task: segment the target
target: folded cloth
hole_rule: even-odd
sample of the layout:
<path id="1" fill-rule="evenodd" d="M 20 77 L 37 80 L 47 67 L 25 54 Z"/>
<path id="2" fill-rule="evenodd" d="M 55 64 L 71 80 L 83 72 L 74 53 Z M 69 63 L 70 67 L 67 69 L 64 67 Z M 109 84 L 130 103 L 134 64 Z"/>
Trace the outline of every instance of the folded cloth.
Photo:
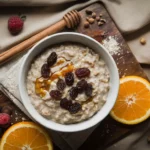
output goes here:
<path id="1" fill-rule="evenodd" d="M 59 0 L 54 2 L 47 0 L 42 0 L 44 1 L 39 0 L 35 1 L 36 0 L 19 0 L 9 1 L 0 0 L 0 5 L 20 5 L 24 6 L 28 4 L 45 6 L 46 7 L 1 7 L 0 12 L 0 33 L 3 38 L 0 42 L 0 50 L 1 52 L 5 50 L 9 47 L 17 43 L 48 26 L 58 21 L 67 12 L 74 9 L 80 9 L 96 1 L 96 0 L 85 1 L 83 2 L 75 0 Z M 150 54 L 148 50 L 149 42 L 144 46 L 140 46 L 138 39 L 141 35 L 146 34 L 146 39 L 149 36 L 145 30 L 136 36 L 133 36 L 133 34 L 138 33 L 136 31 L 148 24 L 150 20 L 149 15 L 150 11 L 148 7 L 150 5 L 150 1 L 145 0 L 142 4 L 140 0 L 101 0 L 105 5 L 118 27 L 123 34 L 126 34 L 125 37 L 128 41 L 129 45 L 133 49 L 131 49 L 134 53 L 139 62 L 144 63 L 150 63 L 148 58 Z M 0 67 L 0 78 L 1 88 L 3 92 L 10 97 L 11 100 L 26 114 L 30 117 L 30 116 L 25 109 L 22 104 L 18 90 L 18 75 L 19 67 L 21 63 L 22 57 L 25 54 L 21 54 L 18 58 Z M 61 133 L 53 131 L 50 131 L 52 137 L 56 143 L 62 150 L 66 150 L 77 149 L 86 139 L 92 132 L 96 128 L 94 127 L 90 129 L 82 132 L 76 133 Z M 25 26 L 23 32 L 17 36 L 11 36 L 7 29 L 7 22 L 8 18 L 12 15 L 16 15 L 19 14 L 26 15 Z M 47 7 L 44 5 L 49 5 Z M 82 138 L 75 138 L 80 137 Z"/>
<path id="2" fill-rule="evenodd" d="M 16 6 L 42 6 L 53 5 L 51 4 L 55 5 L 53 4 L 58 5 L 65 3 L 65 5 L 68 1 L 68 3 L 76 1 L 77 0 L 58 0 L 54 1 L 50 0 L 12 0 L 14 1 L 10 0 L 6 0 L 8 1 L 2 0 L 0 2 L 0 6 L 13 6 L 11 5 Z"/>

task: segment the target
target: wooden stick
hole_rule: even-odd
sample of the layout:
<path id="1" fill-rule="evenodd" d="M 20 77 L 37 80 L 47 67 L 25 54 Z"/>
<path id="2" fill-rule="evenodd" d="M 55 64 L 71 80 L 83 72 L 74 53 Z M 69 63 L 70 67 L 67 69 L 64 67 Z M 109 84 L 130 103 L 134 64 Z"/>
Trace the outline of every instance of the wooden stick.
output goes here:
<path id="1" fill-rule="evenodd" d="M 65 18 L 61 20 L 55 24 L 45 29 L 39 33 L 26 40 L 19 44 L 0 54 L 0 63 L 2 63 L 11 58 L 16 54 L 20 53 L 20 52 L 28 49 L 32 46 L 37 42 L 43 38 L 47 36 L 55 33 L 60 31 L 64 29 L 65 27 L 66 26 L 70 28 L 71 28 L 77 25 L 79 22 L 80 15 L 76 12 L 78 11 L 72 11 L 70 12 L 63 17 Z M 77 13 L 76 14 L 76 15 L 73 14 Z M 72 15 L 72 16 L 70 15 L 71 13 Z"/>

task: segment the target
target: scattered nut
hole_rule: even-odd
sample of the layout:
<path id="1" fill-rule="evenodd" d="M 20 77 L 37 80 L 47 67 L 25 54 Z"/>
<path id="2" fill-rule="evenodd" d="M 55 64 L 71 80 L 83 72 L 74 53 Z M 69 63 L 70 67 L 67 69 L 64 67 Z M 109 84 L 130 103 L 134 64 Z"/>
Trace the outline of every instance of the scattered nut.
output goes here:
<path id="1" fill-rule="evenodd" d="M 144 39 L 143 36 L 140 40 L 140 43 L 143 45 L 147 44 L 146 43 L 145 37 Z"/>
<path id="2" fill-rule="evenodd" d="M 102 17 L 104 15 L 101 14 L 98 16 Z"/>
<path id="3" fill-rule="evenodd" d="M 101 35 L 102 38 L 106 38 L 108 33 L 106 32 L 102 32 Z"/>
<path id="4" fill-rule="evenodd" d="M 86 14 L 91 15 L 92 13 L 92 11 L 87 9 L 86 12 Z"/>
<path id="5" fill-rule="evenodd" d="M 95 20 L 93 18 L 89 18 L 89 23 L 92 24 L 93 24 Z"/>
<path id="6" fill-rule="evenodd" d="M 89 22 L 85 21 L 84 23 L 84 27 L 87 28 L 89 27 Z"/>
<path id="7" fill-rule="evenodd" d="M 96 17 L 96 20 L 99 21 L 100 21 L 100 17 Z"/>
<path id="8" fill-rule="evenodd" d="M 89 23 L 89 19 L 91 18 L 87 17 L 86 18 L 86 19 Z"/>
<path id="9" fill-rule="evenodd" d="M 106 19 L 100 19 L 101 22 L 106 23 Z"/>
<path id="10" fill-rule="evenodd" d="M 104 23 L 99 21 L 98 24 L 98 26 L 100 26 L 104 24 Z"/>
<path id="11" fill-rule="evenodd" d="M 92 18 L 96 18 L 96 13 L 94 11 L 92 14 Z"/>

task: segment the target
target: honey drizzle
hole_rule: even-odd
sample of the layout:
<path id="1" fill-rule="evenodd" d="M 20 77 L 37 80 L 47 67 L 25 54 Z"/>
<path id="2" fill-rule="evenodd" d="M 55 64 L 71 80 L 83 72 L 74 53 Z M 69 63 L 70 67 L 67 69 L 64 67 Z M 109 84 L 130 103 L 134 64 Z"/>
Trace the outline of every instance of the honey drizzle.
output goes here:
<path id="1" fill-rule="evenodd" d="M 82 101 L 81 104 L 82 105 L 86 104 L 92 101 L 93 101 L 93 97 L 91 97 L 86 100 L 87 101 Z"/>
<path id="2" fill-rule="evenodd" d="M 65 62 L 65 60 L 59 60 L 53 67 L 57 66 Z"/>
<path id="3" fill-rule="evenodd" d="M 42 77 L 36 79 L 35 84 L 35 90 L 36 94 L 40 95 L 40 97 L 44 97 L 46 94 L 45 90 L 48 91 L 50 87 L 51 82 L 57 79 L 62 76 L 63 77 L 64 77 L 66 73 L 71 72 L 74 70 L 74 66 L 72 64 L 68 64 L 68 65 L 60 69 L 62 70 L 58 73 L 53 73 L 50 77 L 49 79 L 45 79 Z M 66 67 L 68 68 L 65 68 Z"/>

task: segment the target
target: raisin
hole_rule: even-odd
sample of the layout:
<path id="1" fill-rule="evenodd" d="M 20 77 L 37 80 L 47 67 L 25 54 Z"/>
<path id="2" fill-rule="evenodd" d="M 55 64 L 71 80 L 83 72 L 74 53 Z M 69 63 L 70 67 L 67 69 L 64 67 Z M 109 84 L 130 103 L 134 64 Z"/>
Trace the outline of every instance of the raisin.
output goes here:
<path id="1" fill-rule="evenodd" d="M 65 81 L 68 86 L 69 86 L 73 85 L 74 81 L 74 76 L 72 72 L 69 72 L 65 74 Z"/>
<path id="2" fill-rule="evenodd" d="M 63 79 L 59 79 L 57 83 L 57 86 L 58 90 L 64 91 L 63 90 L 65 89 L 66 85 Z"/>
<path id="3" fill-rule="evenodd" d="M 81 80 L 77 83 L 78 93 L 81 93 L 86 89 L 87 85 L 87 81 L 83 79 Z"/>
<path id="4" fill-rule="evenodd" d="M 54 52 L 53 51 L 47 59 L 47 62 L 50 67 L 56 63 L 57 59 L 57 54 Z"/>
<path id="5" fill-rule="evenodd" d="M 71 99 L 75 100 L 74 99 L 78 96 L 78 88 L 76 87 L 72 87 L 69 91 L 69 92 Z"/>
<path id="6" fill-rule="evenodd" d="M 87 84 L 87 86 L 85 90 L 85 94 L 89 97 L 93 96 L 92 95 L 93 88 L 91 84 Z"/>
<path id="7" fill-rule="evenodd" d="M 71 102 L 73 101 L 66 99 L 68 98 L 63 98 L 62 100 L 61 98 L 60 105 L 63 109 L 69 110 L 68 111 L 73 114 L 74 114 L 78 112 L 80 109 L 81 111 L 81 105 L 78 103 L 77 102 L 73 103 Z"/>
<path id="8" fill-rule="evenodd" d="M 72 104 L 69 108 L 69 112 L 72 114 L 74 114 L 78 112 L 80 109 L 81 111 L 81 105 L 79 103 L 75 102 L 76 103 L 72 103 Z"/>
<path id="9" fill-rule="evenodd" d="M 87 68 L 80 68 L 76 69 L 75 73 L 78 78 L 88 77 L 90 74 L 90 70 Z"/>
<path id="10" fill-rule="evenodd" d="M 70 106 L 72 105 L 72 101 L 67 99 L 68 98 L 63 98 L 62 100 L 61 98 L 60 105 L 61 107 L 67 110 L 69 110 Z"/>
<path id="11" fill-rule="evenodd" d="M 50 73 L 50 69 L 48 65 L 49 64 L 43 64 L 43 66 L 41 68 L 41 73 L 42 77 L 47 78 L 49 77 Z"/>
<path id="12" fill-rule="evenodd" d="M 60 100 L 62 96 L 62 93 L 58 90 L 51 90 L 50 92 L 50 96 L 56 100 Z"/>

